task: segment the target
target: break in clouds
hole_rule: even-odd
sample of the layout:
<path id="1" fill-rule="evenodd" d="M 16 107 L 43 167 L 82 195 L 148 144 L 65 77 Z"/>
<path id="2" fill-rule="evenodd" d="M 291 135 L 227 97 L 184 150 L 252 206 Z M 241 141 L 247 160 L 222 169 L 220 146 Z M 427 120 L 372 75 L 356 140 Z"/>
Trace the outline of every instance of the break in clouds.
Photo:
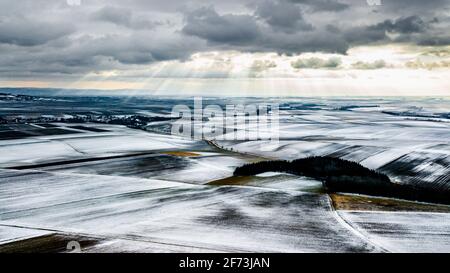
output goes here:
<path id="1" fill-rule="evenodd" d="M 449 20 L 450 0 L 382 0 L 382 6 L 369 6 L 365 0 L 282 0 L 258 1 L 254 0 L 210 1 L 193 0 L 187 1 L 130 0 L 122 1 L 81 0 L 81 5 L 69 5 L 66 0 L 30 0 L 12 1 L 0 0 L 0 77 L 4 79 L 14 79 L 33 76 L 46 78 L 77 75 L 113 69 L 124 70 L 170 60 L 185 61 L 190 59 L 193 54 L 214 51 L 232 51 L 254 53 L 274 53 L 288 56 L 311 52 L 331 53 L 345 56 L 352 47 L 371 45 L 402 44 L 437 47 L 450 45 Z M 292 68 L 337 68 L 342 64 L 339 58 L 326 59 L 300 59 L 292 63 Z M 355 63 L 352 68 L 373 69 L 385 67 L 384 59 L 371 63 Z M 274 67 L 273 63 L 255 63 L 255 68 Z"/>

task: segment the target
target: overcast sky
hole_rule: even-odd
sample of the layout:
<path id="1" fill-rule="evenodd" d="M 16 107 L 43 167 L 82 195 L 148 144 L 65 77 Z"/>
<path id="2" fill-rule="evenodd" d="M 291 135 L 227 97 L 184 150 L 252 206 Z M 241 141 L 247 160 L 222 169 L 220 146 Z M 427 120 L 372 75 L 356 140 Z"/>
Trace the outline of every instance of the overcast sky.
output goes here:
<path id="1" fill-rule="evenodd" d="M 168 0 L 82 0 L 79 6 L 76 0 L 0 0 L 0 86 L 20 86 L 99 89 L 144 89 L 155 94 L 199 94 L 298 95 L 450 95 L 450 0 L 381 0 L 382 6 L 372 6 L 367 3 L 377 0 L 240 0 L 215 1 L 197 0 L 184 1 Z"/>

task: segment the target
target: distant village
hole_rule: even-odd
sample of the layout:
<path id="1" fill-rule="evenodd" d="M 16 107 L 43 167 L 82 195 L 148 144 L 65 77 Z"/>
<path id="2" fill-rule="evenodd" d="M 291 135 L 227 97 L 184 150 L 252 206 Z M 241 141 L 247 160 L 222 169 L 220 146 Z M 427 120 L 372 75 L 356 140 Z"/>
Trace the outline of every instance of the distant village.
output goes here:
<path id="1" fill-rule="evenodd" d="M 34 114 L 0 116 L 0 124 L 15 124 L 38 123 L 54 123 L 58 122 L 65 123 L 97 123 L 106 124 L 123 125 L 135 129 L 145 129 L 148 124 L 152 122 L 168 121 L 174 119 L 170 117 L 164 117 L 152 116 L 152 117 L 140 115 L 110 115 L 89 113 L 81 114 L 68 114 L 64 113 L 60 114 L 44 115 L 36 113 Z M 50 99 L 24 95 L 19 95 L 0 93 L 0 101 L 33 101 L 52 100 Z"/>

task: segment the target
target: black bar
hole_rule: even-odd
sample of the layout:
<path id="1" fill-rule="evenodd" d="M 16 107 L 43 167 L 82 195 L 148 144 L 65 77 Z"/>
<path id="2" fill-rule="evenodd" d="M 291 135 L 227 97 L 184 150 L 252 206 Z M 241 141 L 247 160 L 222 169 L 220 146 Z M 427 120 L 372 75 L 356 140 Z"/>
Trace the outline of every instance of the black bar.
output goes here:
<path id="1" fill-rule="evenodd" d="M 0 255 L 2 268 L 11 268 L 15 271 L 22 270 L 36 271 L 41 268 L 46 272 L 50 271 L 61 272 L 74 271 L 79 273 L 86 272 L 105 272 L 106 268 L 117 272 L 182 272 L 289 272 L 307 273 L 324 272 L 386 272 L 396 270 L 392 267 L 396 264 L 403 273 L 409 270 L 423 270 L 427 273 L 432 268 L 441 266 L 445 268 L 450 255 L 446 254 L 47 254 L 27 255 L 14 254 L 10 255 Z M 256 266 L 251 269 L 242 263 L 238 264 L 240 259 L 253 259 L 253 265 L 257 265 L 257 259 L 264 259 L 269 260 L 269 265 Z M 214 260 L 214 264 L 209 268 L 198 262 L 196 266 L 182 267 L 183 261 L 188 261 Z M 231 259 L 235 259 L 234 263 L 230 263 Z M 224 263 L 229 260 L 227 267 Z"/>

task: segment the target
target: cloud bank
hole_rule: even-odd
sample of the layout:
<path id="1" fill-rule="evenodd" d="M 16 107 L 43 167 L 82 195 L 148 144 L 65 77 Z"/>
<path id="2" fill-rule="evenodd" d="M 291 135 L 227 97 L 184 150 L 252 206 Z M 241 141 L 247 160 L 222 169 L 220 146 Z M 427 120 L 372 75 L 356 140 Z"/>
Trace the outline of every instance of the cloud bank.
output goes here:
<path id="1" fill-rule="evenodd" d="M 0 78 L 4 80 L 32 79 L 74 78 L 104 71 L 121 71 L 125 74 L 139 73 L 143 67 L 171 61 L 181 63 L 190 60 L 194 54 L 211 52 L 232 51 L 244 53 L 274 53 L 280 56 L 298 56 L 305 53 L 338 54 L 343 57 L 300 57 L 290 63 L 290 69 L 338 69 L 344 67 L 363 70 L 385 69 L 389 60 L 357 60 L 347 66 L 342 63 L 342 58 L 347 55 L 350 49 L 361 46 L 380 46 L 392 44 L 403 44 L 412 46 L 425 47 L 427 51 L 438 51 L 450 45 L 450 20 L 448 15 L 450 11 L 450 0 L 406 0 L 384 1 L 382 6 L 370 7 L 365 0 L 248 0 L 212 1 L 190 0 L 182 2 L 173 0 L 160 1 L 154 0 L 110 0 L 82 0 L 80 6 L 71 6 L 64 0 L 28 0 L 14 1 L 0 0 Z M 448 68 L 447 56 L 439 56 L 440 60 L 426 60 L 410 61 L 402 67 L 413 69 L 428 68 Z M 252 60 L 249 66 L 252 75 L 282 68 L 274 61 Z"/>

